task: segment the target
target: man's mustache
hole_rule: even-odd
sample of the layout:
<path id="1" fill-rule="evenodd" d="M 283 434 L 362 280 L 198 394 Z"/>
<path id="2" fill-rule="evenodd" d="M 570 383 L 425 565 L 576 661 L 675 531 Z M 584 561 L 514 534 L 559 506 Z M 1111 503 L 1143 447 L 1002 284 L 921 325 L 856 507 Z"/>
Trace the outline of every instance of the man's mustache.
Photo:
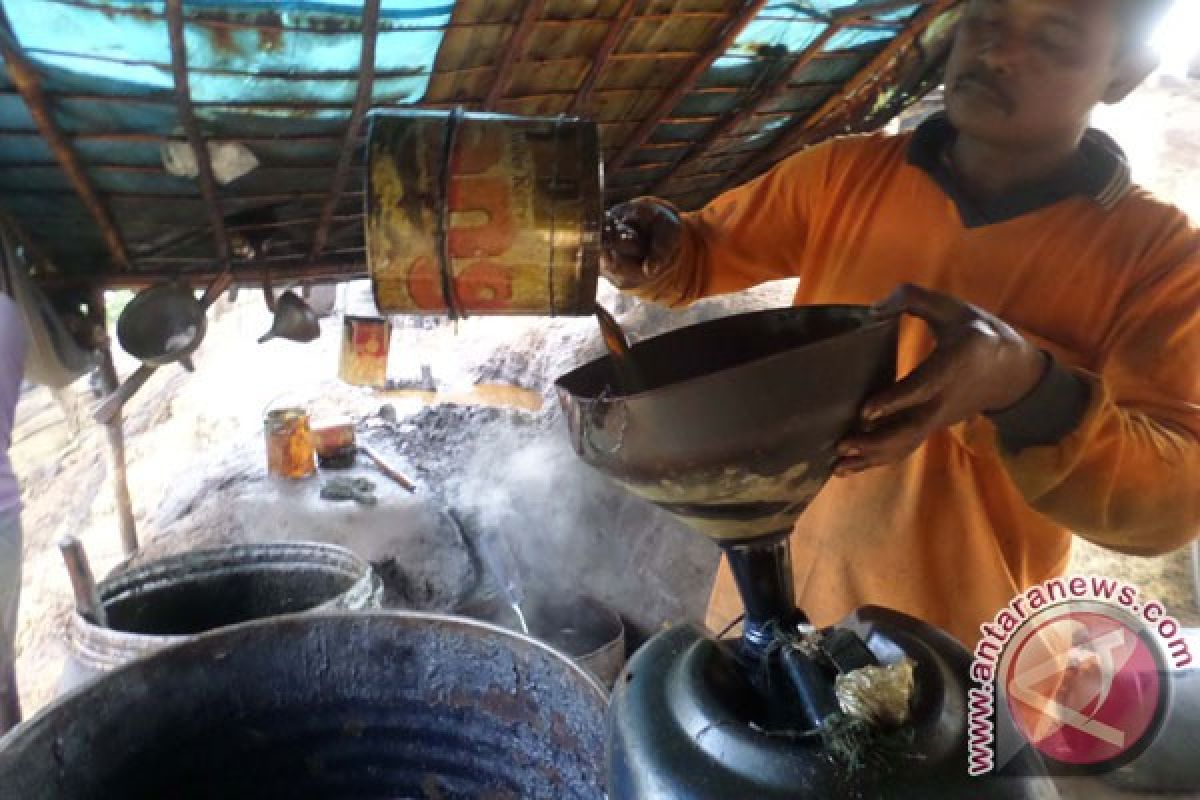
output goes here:
<path id="1" fill-rule="evenodd" d="M 956 79 L 956 86 L 966 82 L 977 84 L 992 94 L 1007 113 L 1014 113 L 1016 109 L 1016 102 L 1009 93 L 1005 85 L 995 74 L 983 67 L 976 66 L 965 69 Z"/>

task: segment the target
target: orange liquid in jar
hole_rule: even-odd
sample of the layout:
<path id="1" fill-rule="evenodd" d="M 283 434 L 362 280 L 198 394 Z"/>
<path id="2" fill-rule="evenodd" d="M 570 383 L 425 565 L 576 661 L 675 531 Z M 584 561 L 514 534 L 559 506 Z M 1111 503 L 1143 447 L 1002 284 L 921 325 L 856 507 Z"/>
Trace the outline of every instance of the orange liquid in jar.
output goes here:
<path id="1" fill-rule="evenodd" d="M 264 423 L 267 452 L 268 474 L 291 479 L 305 478 L 316 471 L 315 450 L 308 413 L 301 409 L 278 409 L 268 412 Z"/>

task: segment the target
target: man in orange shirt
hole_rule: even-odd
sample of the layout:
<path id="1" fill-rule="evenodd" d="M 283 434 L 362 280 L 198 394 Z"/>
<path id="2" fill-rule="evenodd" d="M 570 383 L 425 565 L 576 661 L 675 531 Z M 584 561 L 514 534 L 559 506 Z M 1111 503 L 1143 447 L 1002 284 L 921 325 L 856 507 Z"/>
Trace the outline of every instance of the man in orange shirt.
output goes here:
<path id="1" fill-rule="evenodd" d="M 972 647 L 983 624 L 1023 589 L 1061 573 L 1067 567 L 1072 532 L 1118 552 L 1150 556 L 1182 547 L 1200 532 L 1200 235 L 1183 214 L 1133 187 L 1124 155 L 1111 139 L 1087 125 L 1096 104 L 1119 102 L 1151 72 L 1156 62 L 1143 41 L 1166 5 L 1162 0 L 968 0 L 947 69 L 946 111 L 908 135 L 843 137 L 808 149 L 695 213 L 681 214 L 664 201 L 646 197 L 612 209 L 604 270 L 618 286 L 673 307 L 780 278 L 800 277 L 796 304 L 882 302 L 880 314 L 905 314 L 898 355 L 903 380 L 866 404 L 860 428 L 841 443 L 837 475 L 799 520 L 793 538 L 797 600 L 815 624 L 827 626 L 864 603 L 891 606 L 941 626 Z M 721 627 L 741 610 L 730 576 L 723 566 L 710 606 L 709 623 Z"/>

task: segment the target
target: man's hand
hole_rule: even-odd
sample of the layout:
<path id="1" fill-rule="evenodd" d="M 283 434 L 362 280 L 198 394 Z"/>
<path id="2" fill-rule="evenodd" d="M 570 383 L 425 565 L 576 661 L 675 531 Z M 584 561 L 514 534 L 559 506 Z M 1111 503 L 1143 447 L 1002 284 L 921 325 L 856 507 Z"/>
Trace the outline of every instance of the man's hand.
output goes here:
<path id="1" fill-rule="evenodd" d="M 650 199 L 636 199 L 611 208 L 606 214 L 602 238 L 601 268 L 604 275 L 620 289 L 632 289 L 645 285 L 658 276 L 673 260 L 679 246 L 682 224 L 677 214 L 668 206 Z"/>
<path id="2" fill-rule="evenodd" d="M 951 297 L 911 285 L 903 285 L 873 310 L 879 317 L 909 314 L 921 318 L 932 328 L 937 344 L 931 355 L 902 380 L 871 399 L 863 407 L 860 429 L 839 444 L 836 474 L 841 477 L 901 461 L 915 451 L 932 433 L 983 413 L 1003 410 L 1019 402 L 1037 386 L 1050 364 L 1049 358 L 1004 322 L 982 310 Z"/>

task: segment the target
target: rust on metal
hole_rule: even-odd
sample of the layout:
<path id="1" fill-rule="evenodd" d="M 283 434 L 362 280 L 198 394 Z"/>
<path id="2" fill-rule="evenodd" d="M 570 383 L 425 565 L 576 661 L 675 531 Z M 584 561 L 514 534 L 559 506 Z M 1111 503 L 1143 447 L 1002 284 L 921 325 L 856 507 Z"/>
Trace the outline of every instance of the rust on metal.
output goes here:
<path id="1" fill-rule="evenodd" d="M 512 117 L 470 113 L 431 114 L 423 112 L 376 114 L 372 119 L 368 152 L 368 184 L 366 236 L 376 304 L 384 313 L 555 314 L 583 315 L 592 313 L 598 266 L 598 229 L 603 215 L 598 134 L 595 124 L 568 117 Z"/>
<path id="2" fill-rule="evenodd" d="M 25 57 L 9 28 L 6 17 L 0 16 L 0 52 L 3 56 L 9 75 L 26 105 L 39 131 L 86 209 L 99 228 L 113 262 L 123 270 L 129 267 L 128 255 L 122 238 L 108 208 L 99 196 L 74 147 L 53 118 L 48 100 L 36 71 Z"/>
<path id="3" fill-rule="evenodd" d="M 367 0 L 363 10 L 361 40 L 360 73 L 353 107 L 338 158 L 328 196 L 323 206 L 310 253 L 310 261 L 316 261 L 326 244 L 333 215 L 344 189 L 356 143 L 360 140 L 359 130 L 371 100 L 374 82 L 375 59 L 381 0 Z"/>
<path id="4" fill-rule="evenodd" d="M 609 162 L 608 169 L 616 169 L 625 164 L 632 155 L 651 135 L 660 122 L 669 115 L 682 97 L 690 90 L 717 59 L 727 51 L 744 28 L 753 20 L 766 4 L 767 0 L 746 0 L 741 9 L 729 19 L 714 42 L 693 62 L 683 77 L 670 89 L 664 92 L 659 101 L 627 139 L 618 153 Z"/>
<path id="5" fill-rule="evenodd" d="M 523 10 L 509 41 L 497 66 L 492 84 L 483 102 L 483 109 L 489 111 L 494 109 L 497 102 L 505 93 L 511 80 L 514 65 L 523 53 L 537 21 L 541 15 L 545 5 L 545 0 L 526 0 Z"/>
<path id="6" fill-rule="evenodd" d="M 623 3 L 609 25 L 607 32 L 596 53 L 593 63 L 580 87 L 575 93 L 567 112 L 569 114 L 575 115 L 588 108 L 596 81 L 612 56 L 628 26 L 639 0 L 623 0 Z"/>
<path id="7" fill-rule="evenodd" d="M 478 707 L 507 722 L 515 724 L 535 724 L 538 720 L 538 707 L 533 694 L 527 691 L 512 691 L 497 685 L 491 685 L 482 693 L 471 693 L 464 690 L 455 689 L 447 693 L 445 700 L 447 705 L 453 708 L 467 708 Z"/>
<path id="8" fill-rule="evenodd" d="M 166 9 L 176 103 L 181 125 L 194 154 L 197 166 L 200 187 L 213 232 L 218 260 L 224 273 L 230 270 L 230 247 L 209 152 L 195 115 L 191 97 L 184 29 L 183 0 L 166 0 Z"/>
<path id="9" fill-rule="evenodd" d="M 960 0 L 935 0 L 928 4 L 917 19 L 903 32 L 899 34 L 873 59 L 861 69 L 842 89 L 802 123 L 784 131 L 775 143 L 755 157 L 733 179 L 738 182 L 762 171 L 770 165 L 813 142 L 814 134 L 826 119 L 837 112 L 851 110 L 851 99 L 859 95 L 888 71 L 888 67 L 914 44 L 933 21 L 956 5 Z"/>

